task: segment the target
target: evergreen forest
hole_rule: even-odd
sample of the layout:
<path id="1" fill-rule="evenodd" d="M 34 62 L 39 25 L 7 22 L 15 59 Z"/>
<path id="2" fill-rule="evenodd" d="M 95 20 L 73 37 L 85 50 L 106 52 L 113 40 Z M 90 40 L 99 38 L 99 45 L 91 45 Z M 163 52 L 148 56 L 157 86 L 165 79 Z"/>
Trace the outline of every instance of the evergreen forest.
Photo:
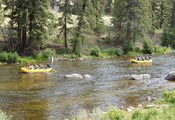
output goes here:
<path id="1" fill-rule="evenodd" d="M 2 53 L 4 51 L 17 54 L 21 56 L 38 56 L 38 54 L 45 50 L 45 53 L 51 53 L 66 54 L 70 54 L 75 56 L 90 55 L 98 57 L 105 55 L 115 55 L 117 56 L 131 54 L 151 54 L 155 52 L 161 53 L 171 48 L 175 48 L 175 0 L 41 0 L 0 0 L 0 24 L 1 22 L 0 31 L 0 49 Z"/>

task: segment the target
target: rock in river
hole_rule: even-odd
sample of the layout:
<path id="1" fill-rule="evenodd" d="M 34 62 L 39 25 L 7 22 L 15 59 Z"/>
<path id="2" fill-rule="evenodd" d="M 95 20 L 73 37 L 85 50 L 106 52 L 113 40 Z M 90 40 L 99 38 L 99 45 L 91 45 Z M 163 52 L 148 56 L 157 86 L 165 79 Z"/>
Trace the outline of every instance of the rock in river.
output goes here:
<path id="1" fill-rule="evenodd" d="M 65 75 L 65 78 L 76 78 L 80 79 L 87 78 L 91 78 L 91 75 L 87 74 L 82 75 L 77 73 L 72 73 L 74 74 Z"/>
<path id="2" fill-rule="evenodd" d="M 166 80 L 170 80 L 175 81 L 175 71 L 173 71 L 169 73 L 168 74 L 165 78 Z"/>
<path id="3" fill-rule="evenodd" d="M 138 75 L 132 75 L 131 79 L 136 80 L 137 80 L 150 79 L 151 77 L 151 75 L 149 74 L 142 74 Z"/>

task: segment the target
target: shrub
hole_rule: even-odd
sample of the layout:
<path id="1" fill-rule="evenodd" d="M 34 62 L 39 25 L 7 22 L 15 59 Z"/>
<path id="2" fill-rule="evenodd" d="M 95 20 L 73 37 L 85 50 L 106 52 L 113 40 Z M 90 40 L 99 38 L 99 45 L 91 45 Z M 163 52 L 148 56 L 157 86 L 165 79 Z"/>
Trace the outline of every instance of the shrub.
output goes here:
<path id="1" fill-rule="evenodd" d="M 13 52 L 6 53 L 8 52 L 3 52 L 1 53 L 0 54 L 0 61 L 3 62 L 12 63 L 16 63 L 18 60 L 19 56 L 16 52 L 12 53 Z"/>
<path id="2" fill-rule="evenodd" d="M 145 40 L 143 44 L 143 53 L 148 54 L 152 54 L 154 50 L 154 48 L 153 44 L 151 40 Z"/>
<path id="3" fill-rule="evenodd" d="M 39 52 L 35 55 L 36 59 L 40 61 L 49 59 L 50 58 L 53 56 L 56 56 L 56 51 L 52 49 L 48 48 L 44 50 Z"/>
<path id="4" fill-rule="evenodd" d="M 168 26 L 169 27 L 165 27 L 163 31 L 162 38 L 161 37 L 162 41 L 162 46 L 172 46 L 170 47 L 175 48 L 175 44 L 174 39 L 175 37 L 174 30 L 175 32 L 174 28 L 172 28 Z"/>
<path id="5" fill-rule="evenodd" d="M 82 54 L 82 42 L 80 38 L 75 38 L 73 41 L 74 45 L 73 49 L 73 53 L 80 57 Z"/>
<path id="6" fill-rule="evenodd" d="M 123 46 L 123 50 L 124 54 L 128 54 L 130 51 L 134 51 L 134 47 L 133 42 L 129 41 L 131 42 L 125 42 Z"/>
<path id="7" fill-rule="evenodd" d="M 167 91 L 163 92 L 163 97 L 164 101 L 170 103 L 174 103 L 175 105 L 175 91 Z"/>
<path id="8" fill-rule="evenodd" d="M 158 117 L 155 116 L 158 116 L 158 111 L 155 109 L 150 109 L 150 110 L 146 112 L 144 116 L 144 120 L 156 120 L 154 119 Z"/>
<path id="9" fill-rule="evenodd" d="M 100 48 L 97 46 L 96 46 L 90 49 L 90 55 L 98 57 L 100 56 L 101 52 Z"/>
<path id="10" fill-rule="evenodd" d="M 161 47 L 155 46 L 154 49 L 155 54 L 156 53 L 163 54 L 172 52 L 172 48 L 170 47 Z"/>
<path id="11" fill-rule="evenodd" d="M 8 56 L 7 63 L 16 63 L 18 60 L 19 56 L 16 52 L 12 53 L 10 53 L 12 52 L 8 53 Z"/>
<path id="12" fill-rule="evenodd" d="M 131 119 L 134 120 L 143 120 L 143 116 L 144 116 L 142 112 L 140 111 L 136 111 L 132 114 Z"/>
<path id="13" fill-rule="evenodd" d="M 7 115 L 6 113 L 0 110 L 0 120 L 11 120 L 12 116 Z"/>
<path id="14" fill-rule="evenodd" d="M 141 53 L 142 52 L 141 48 L 137 47 L 133 50 L 137 53 Z"/>
<path id="15" fill-rule="evenodd" d="M 123 120 L 125 116 L 124 112 L 121 110 L 117 110 L 112 107 L 111 109 L 110 107 L 110 110 L 108 114 L 110 120 Z"/>
<path id="16" fill-rule="evenodd" d="M 19 57 L 18 60 L 19 63 L 24 64 L 35 63 L 37 62 L 33 59 L 35 58 L 29 57 Z"/>
<path id="17" fill-rule="evenodd" d="M 109 48 L 105 50 L 104 51 L 104 52 L 111 56 L 115 56 L 115 55 L 119 56 L 123 55 L 123 50 L 119 48 Z"/>
<path id="18" fill-rule="evenodd" d="M 0 53 L 0 61 L 3 62 L 7 62 L 8 58 L 8 53 L 7 52 L 4 52 Z"/>

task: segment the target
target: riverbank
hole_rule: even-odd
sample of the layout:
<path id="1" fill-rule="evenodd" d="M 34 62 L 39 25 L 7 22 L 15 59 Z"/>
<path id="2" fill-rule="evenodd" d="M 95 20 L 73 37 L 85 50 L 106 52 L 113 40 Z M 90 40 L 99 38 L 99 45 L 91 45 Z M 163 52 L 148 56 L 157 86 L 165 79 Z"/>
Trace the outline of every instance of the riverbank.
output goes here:
<path id="1" fill-rule="evenodd" d="M 148 105 L 143 105 L 145 106 L 140 105 L 136 108 L 130 106 L 124 110 L 123 109 L 119 109 L 112 107 L 110 107 L 109 111 L 105 112 L 104 112 L 99 109 L 96 109 L 92 111 L 94 112 L 89 112 L 85 110 L 79 111 L 78 115 L 74 117 L 73 117 L 69 120 L 75 120 L 79 119 L 86 120 L 123 120 L 168 120 L 174 120 L 175 118 L 174 109 L 175 111 L 175 103 L 174 105 L 175 97 L 175 91 L 165 91 L 164 93 L 163 91 L 163 96 L 161 100 L 156 100 L 155 102 Z"/>

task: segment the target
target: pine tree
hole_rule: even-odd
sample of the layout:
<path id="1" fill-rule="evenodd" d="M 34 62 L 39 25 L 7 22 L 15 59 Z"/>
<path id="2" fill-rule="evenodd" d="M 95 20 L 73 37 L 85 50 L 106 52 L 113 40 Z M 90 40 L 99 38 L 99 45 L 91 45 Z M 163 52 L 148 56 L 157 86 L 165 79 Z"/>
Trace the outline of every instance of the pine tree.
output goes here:
<path id="1" fill-rule="evenodd" d="M 68 29 L 68 24 L 73 24 L 73 21 L 71 17 L 72 12 L 71 8 L 73 8 L 71 6 L 72 0 L 65 0 L 63 4 L 62 10 L 63 9 L 62 17 L 58 18 L 58 20 L 59 24 L 58 24 L 61 28 L 60 29 L 59 38 L 63 33 L 64 39 L 64 45 L 66 50 L 68 47 L 68 43 L 67 38 L 68 40 L 67 36 L 68 38 L 68 31 L 69 27 Z"/>
<path id="2" fill-rule="evenodd" d="M 116 0 L 114 1 L 113 16 L 113 22 L 116 32 L 116 39 L 118 42 L 122 42 L 124 44 L 133 46 L 137 39 L 138 40 L 143 39 L 145 34 L 151 29 L 151 14 L 150 7 L 151 9 L 151 4 L 149 0 L 144 1 L 142 0 Z M 130 47 L 125 51 L 128 52 L 130 51 L 132 47 Z"/>
<path id="3" fill-rule="evenodd" d="M 6 13 L 5 16 L 6 18 L 7 16 L 10 20 L 9 19 L 9 23 L 7 27 L 8 31 L 7 31 L 6 35 L 4 35 L 8 41 L 8 47 L 7 45 L 8 50 L 15 50 L 17 46 L 17 36 L 15 28 L 15 22 L 14 18 L 15 18 L 14 12 L 16 8 L 15 6 L 16 2 L 16 0 L 3 0 L 3 2 L 5 6 L 4 10 Z M 5 11 L 9 11 L 7 12 Z"/>
<path id="4" fill-rule="evenodd" d="M 20 54 L 25 53 L 25 49 L 28 47 L 34 49 L 39 49 L 43 44 L 45 39 L 47 39 L 47 26 L 48 22 L 47 21 L 49 17 L 49 12 L 50 0 L 45 0 L 41 2 L 40 0 L 22 0 L 24 1 L 18 0 L 4 0 L 4 3 L 6 6 L 5 10 L 8 11 L 7 17 L 10 18 L 9 27 L 9 31 L 11 31 L 9 35 L 9 48 L 12 50 L 17 50 Z"/>
<path id="5" fill-rule="evenodd" d="M 168 11 L 169 7 L 168 5 L 169 1 L 165 0 L 153 0 L 151 1 L 152 5 L 152 12 L 153 10 L 152 15 L 152 23 L 153 29 L 161 29 L 166 21 L 167 21 L 167 19 L 169 15 Z"/>
<path id="6" fill-rule="evenodd" d="M 102 0 L 95 0 L 91 1 L 89 9 L 90 11 L 89 10 L 90 14 L 89 12 L 90 16 L 89 17 L 93 19 L 90 19 L 91 28 L 93 29 L 93 30 L 97 35 L 104 32 L 104 23 L 102 17 L 103 14 L 105 9 L 106 4 L 106 0 L 100 1 Z"/>
<path id="7" fill-rule="evenodd" d="M 169 10 L 170 15 L 169 16 L 167 20 L 168 20 L 168 21 L 163 30 L 162 43 L 163 46 L 170 46 L 174 48 L 175 48 L 175 0 L 170 0 L 172 1 L 169 1 L 168 5 L 170 9 Z"/>
<path id="8" fill-rule="evenodd" d="M 105 12 L 110 15 L 112 11 L 112 4 L 113 0 L 107 0 L 107 2 L 105 8 Z"/>
<path id="9" fill-rule="evenodd" d="M 82 7 L 80 8 L 79 9 L 78 15 L 79 15 L 77 19 L 78 20 L 78 24 L 75 30 L 75 33 L 73 43 L 73 53 L 74 53 L 80 56 L 82 52 L 82 45 L 84 44 L 82 44 L 85 38 L 85 37 L 87 34 L 91 34 L 90 25 L 88 21 L 88 19 L 86 15 L 87 15 L 87 9 L 86 9 L 88 5 L 88 0 L 80 0 L 82 1 L 77 1 L 79 7 L 80 6 Z"/>
<path id="10" fill-rule="evenodd" d="M 28 19 L 29 25 L 29 44 L 30 48 L 40 49 L 44 43 L 46 39 L 47 41 L 48 35 L 48 29 L 47 31 L 48 25 L 48 19 L 50 16 L 49 7 L 50 9 L 50 0 L 41 0 L 43 1 L 37 0 L 28 0 L 28 10 L 29 12 L 28 16 L 29 20 Z"/>

